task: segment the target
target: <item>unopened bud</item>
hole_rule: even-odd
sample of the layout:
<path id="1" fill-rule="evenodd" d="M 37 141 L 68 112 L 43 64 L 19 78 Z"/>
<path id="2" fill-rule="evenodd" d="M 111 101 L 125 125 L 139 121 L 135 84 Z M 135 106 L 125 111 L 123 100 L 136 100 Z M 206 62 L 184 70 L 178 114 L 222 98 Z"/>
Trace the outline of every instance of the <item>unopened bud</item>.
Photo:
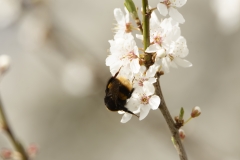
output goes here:
<path id="1" fill-rule="evenodd" d="M 36 144 L 32 144 L 28 146 L 30 147 L 27 148 L 28 155 L 31 157 L 35 157 L 38 151 L 38 148 Z"/>
<path id="2" fill-rule="evenodd" d="M 183 129 L 179 129 L 179 135 L 182 141 L 183 140 L 184 140 L 185 137 L 185 133 Z"/>
<path id="3" fill-rule="evenodd" d="M 2 158 L 5 159 L 11 159 L 12 153 L 12 151 L 8 149 L 2 149 L 0 153 Z"/>
<path id="4" fill-rule="evenodd" d="M 191 117 L 193 118 L 197 117 L 201 114 L 201 110 L 200 107 L 197 106 L 192 109 Z"/>
<path id="5" fill-rule="evenodd" d="M 7 71 L 10 65 L 10 57 L 7 55 L 0 55 L 0 74 L 1 74 Z"/>

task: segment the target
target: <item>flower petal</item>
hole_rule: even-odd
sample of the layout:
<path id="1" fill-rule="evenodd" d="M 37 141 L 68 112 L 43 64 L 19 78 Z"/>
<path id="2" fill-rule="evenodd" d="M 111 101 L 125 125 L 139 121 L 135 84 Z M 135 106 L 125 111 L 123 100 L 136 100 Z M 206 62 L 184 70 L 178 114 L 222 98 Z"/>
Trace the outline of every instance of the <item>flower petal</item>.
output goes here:
<path id="1" fill-rule="evenodd" d="M 139 57 L 138 47 L 136 46 L 134 46 L 134 54 L 138 56 L 136 57 Z"/>
<path id="2" fill-rule="evenodd" d="M 162 48 L 158 50 L 157 53 L 157 57 L 161 57 L 165 55 L 165 50 Z"/>
<path id="3" fill-rule="evenodd" d="M 125 123 L 129 121 L 132 117 L 132 114 L 126 113 L 122 116 L 121 123 Z"/>
<path id="4" fill-rule="evenodd" d="M 155 89 L 152 83 L 148 82 L 149 81 L 144 81 L 143 84 L 143 90 L 146 94 L 148 96 L 154 94 L 155 90 Z"/>
<path id="5" fill-rule="evenodd" d="M 143 120 L 148 114 L 150 110 L 150 106 L 148 105 L 141 105 L 140 108 L 141 108 L 140 111 L 140 115 L 139 120 Z"/>
<path id="6" fill-rule="evenodd" d="M 121 9 L 119 8 L 115 8 L 114 11 L 114 16 L 118 24 L 124 24 L 125 22 L 125 18 L 123 13 Z"/>
<path id="7" fill-rule="evenodd" d="M 177 7 L 181 7 L 186 4 L 187 0 L 171 0 L 171 4 Z"/>
<path id="8" fill-rule="evenodd" d="M 143 35 L 137 34 L 136 33 L 136 38 L 137 38 L 141 40 L 143 40 Z"/>
<path id="9" fill-rule="evenodd" d="M 129 23 L 130 19 L 129 18 L 129 12 L 126 7 L 124 9 L 126 14 L 125 19 L 125 23 Z"/>
<path id="10" fill-rule="evenodd" d="M 152 26 L 159 25 L 157 26 L 161 25 L 160 21 L 159 21 L 157 16 L 155 12 L 152 12 L 150 21 L 150 25 Z"/>
<path id="11" fill-rule="evenodd" d="M 186 21 L 185 20 L 181 13 L 178 12 L 178 10 L 172 7 L 170 7 L 169 10 L 169 15 L 176 21 L 182 24 Z"/>
<path id="12" fill-rule="evenodd" d="M 134 73 L 138 73 L 140 68 L 139 60 L 137 59 L 133 59 L 130 63 L 130 67 L 132 72 Z"/>
<path id="13" fill-rule="evenodd" d="M 145 52 L 149 53 L 153 53 L 156 52 L 162 48 L 157 44 L 153 44 L 151 45 L 147 48 Z"/>
<path id="14" fill-rule="evenodd" d="M 164 58 L 163 57 L 162 62 L 163 71 L 167 73 L 169 72 L 169 65 L 167 59 L 168 58 Z"/>
<path id="15" fill-rule="evenodd" d="M 110 71 L 113 76 L 117 73 L 122 65 L 122 62 L 121 61 L 117 61 L 117 62 L 110 66 Z"/>
<path id="16" fill-rule="evenodd" d="M 175 57 L 174 60 L 174 62 L 178 64 L 179 66 L 187 68 L 185 67 L 191 67 L 192 65 L 192 63 L 184 59 L 178 58 L 180 57 Z"/>
<path id="17" fill-rule="evenodd" d="M 170 64 L 170 66 L 174 68 L 178 68 L 178 67 L 174 61 L 171 61 Z"/>
<path id="18" fill-rule="evenodd" d="M 156 82 L 157 81 L 156 78 L 151 77 L 151 78 L 148 79 L 148 82 L 152 83 L 152 84 Z"/>
<path id="19" fill-rule="evenodd" d="M 126 112 L 124 111 L 118 111 L 119 114 L 124 114 Z"/>
<path id="20" fill-rule="evenodd" d="M 158 66 L 157 65 L 153 65 L 151 66 L 150 66 L 146 73 L 146 77 L 154 77 L 155 75 L 158 70 Z M 154 78 L 154 79 L 155 79 L 156 78 Z"/>
<path id="21" fill-rule="evenodd" d="M 106 59 L 105 63 L 106 61 L 106 66 L 110 66 L 116 62 L 117 60 L 116 56 L 112 55 L 109 55 Z"/>
<path id="22" fill-rule="evenodd" d="M 159 97 L 160 96 L 154 95 L 149 99 L 149 103 L 152 109 L 155 110 L 159 107 L 161 101 Z"/>
<path id="23" fill-rule="evenodd" d="M 168 9 L 166 5 L 162 3 L 158 3 L 157 8 L 161 15 L 166 16 L 168 12 Z"/>

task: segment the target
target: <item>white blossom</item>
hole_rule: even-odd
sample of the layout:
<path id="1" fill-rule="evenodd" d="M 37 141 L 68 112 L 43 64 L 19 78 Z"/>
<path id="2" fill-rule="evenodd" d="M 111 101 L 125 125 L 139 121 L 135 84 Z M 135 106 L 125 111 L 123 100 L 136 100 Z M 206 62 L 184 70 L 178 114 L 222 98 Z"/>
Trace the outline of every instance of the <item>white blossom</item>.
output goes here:
<path id="1" fill-rule="evenodd" d="M 106 61 L 106 65 L 109 66 L 110 66 L 110 72 L 114 75 L 118 72 L 121 67 L 121 72 L 125 71 L 128 72 L 130 73 L 128 74 L 134 73 L 138 73 L 138 72 L 140 68 L 139 59 L 139 55 L 138 48 L 135 41 L 131 35 L 126 35 L 123 37 L 119 37 L 113 40 L 110 40 L 109 42 L 111 46 L 110 47 L 110 54 L 107 58 Z"/>
<path id="2" fill-rule="evenodd" d="M 138 89 L 138 92 L 134 92 L 129 100 L 126 105 L 127 108 L 130 108 L 135 111 L 135 113 L 141 112 L 140 113 L 140 115 L 139 120 L 143 120 L 148 114 L 150 110 L 151 109 L 155 110 L 157 109 L 159 105 L 161 100 L 160 100 L 159 96 L 155 95 L 151 95 L 150 93 L 144 92 L 144 90 L 140 91 Z"/>
<path id="3" fill-rule="evenodd" d="M 140 58 L 137 45 L 132 34 L 132 27 L 129 18 L 129 13 L 125 7 L 126 16 L 119 7 L 114 10 L 114 15 L 117 22 L 116 33 L 113 40 L 109 40 L 110 46 L 110 54 L 106 59 L 106 65 L 110 67 L 110 71 L 113 76 L 118 72 L 118 76 L 122 76 L 130 81 L 134 90 L 129 99 L 127 98 L 125 107 L 131 112 L 118 111 L 119 114 L 123 114 L 121 121 L 121 123 L 127 123 L 134 115 L 139 116 L 139 120 L 143 119 L 149 114 L 150 109 L 155 110 L 159 107 L 161 100 L 159 96 L 155 95 L 154 83 L 158 80 L 155 76 L 157 72 L 162 70 L 165 72 L 169 72 L 169 68 L 172 67 L 177 68 L 178 66 L 187 67 L 193 66 L 190 62 L 184 59 L 188 55 L 189 51 L 187 47 L 187 43 L 185 39 L 181 34 L 179 23 L 184 23 L 184 19 L 180 13 L 176 9 L 176 7 L 181 7 L 185 4 L 187 0 L 161 0 L 157 7 L 161 14 L 165 16 L 169 13 L 171 17 L 167 18 L 162 21 L 159 21 L 155 13 L 152 11 L 150 22 L 150 46 L 145 51 L 145 53 L 152 53 L 154 64 L 147 69 L 146 67 L 139 64 Z M 143 40 L 143 35 L 136 35 L 137 38 Z"/>
<path id="4" fill-rule="evenodd" d="M 124 14 L 120 8 L 115 8 L 114 11 L 114 16 L 117 22 L 117 24 L 115 28 L 114 28 L 116 32 L 115 36 L 113 37 L 116 38 L 121 37 L 125 34 L 131 34 L 132 28 L 132 26 L 129 19 L 129 13 L 127 9 L 125 8 L 126 15 L 124 17 Z"/>
<path id="5" fill-rule="evenodd" d="M 176 21 L 182 24 L 183 22 L 184 24 L 185 20 L 182 15 L 183 14 L 179 13 L 177 9 L 176 10 L 176 6 L 178 8 L 183 6 L 188 1 L 186 0 L 160 0 L 160 3 L 158 3 L 157 8 L 161 15 L 165 16 L 169 13 L 170 16 Z"/>
<path id="6" fill-rule="evenodd" d="M 161 66 L 163 71 L 167 73 L 168 71 L 169 73 L 169 68 L 172 67 L 177 68 L 177 65 L 184 67 L 191 67 L 192 65 L 190 62 L 184 59 L 188 54 L 189 52 L 186 42 L 185 38 L 181 36 L 181 31 L 179 27 L 178 23 L 175 22 L 170 18 L 165 19 L 161 22 L 160 23 L 156 16 L 154 12 L 152 15 L 153 19 L 150 21 L 151 25 L 150 36 L 150 40 L 151 44 L 146 50 L 147 53 L 156 53 L 155 66 Z"/>
<path id="7" fill-rule="evenodd" d="M 21 8 L 21 0 L 0 0 L 0 29 L 8 27 L 10 25 L 16 21 L 20 14 L 22 9 Z"/>
<path id="8" fill-rule="evenodd" d="M 157 70 L 152 67 L 152 65 L 146 72 L 146 68 L 145 66 L 141 66 L 141 67 L 138 73 L 136 74 L 135 75 L 133 81 L 133 87 L 135 88 L 135 92 L 137 92 L 139 90 L 144 90 L 147 94 L 152 95 L 150 94 L 154 94 L 155 90 L 154 86 L 153 85 L 156 81 L 155 75 Z"/>

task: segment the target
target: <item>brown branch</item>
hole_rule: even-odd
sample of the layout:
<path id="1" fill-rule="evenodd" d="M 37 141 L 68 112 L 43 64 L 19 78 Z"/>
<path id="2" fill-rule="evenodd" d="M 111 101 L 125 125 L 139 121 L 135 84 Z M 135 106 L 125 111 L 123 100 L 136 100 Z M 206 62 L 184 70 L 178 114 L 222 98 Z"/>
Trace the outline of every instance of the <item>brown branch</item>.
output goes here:
<path id="1" fill-rule="evenodd" d="M 157 78 L 157 82 L 154 85 L 156 92 L 156 94 L 160 97 L 161 101 L 159 108 L 163 115 L 171 132 L 173 138 L 175 143 L 174 144 L 176 149 L 177 149 L 180 159 L 181 160 L 187 160 L 188 158 L 181 140 L 179 135 L 178 128 L 177 129 L 171 115 L 170 114 L 164 99 L 161 89 L 159 79 L 161 74 L 159 73 L 157 73 L 156 78 Z"/>
<path id="2" fill-rule="evenodd" d="M 11 143 L 16 151 L 21 155 L 21 159 L 24 160 L 29 160 L 29 158 L 23 146 L 22 145 L 17 139 L 14 135 L 10 127 L 5 114 L 1 100 L 1 97 L 0 100 L 0 117 L 2 121 L 3 130 L 5 131 L 9 138 Z"/>

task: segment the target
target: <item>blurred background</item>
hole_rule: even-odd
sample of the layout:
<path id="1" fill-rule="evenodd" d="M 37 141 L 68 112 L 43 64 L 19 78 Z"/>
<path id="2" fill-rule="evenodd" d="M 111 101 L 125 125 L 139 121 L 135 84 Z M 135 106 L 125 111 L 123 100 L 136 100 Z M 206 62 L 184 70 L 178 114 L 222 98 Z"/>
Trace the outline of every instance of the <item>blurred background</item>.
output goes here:
<path id="1" fill-rule="evenodd" d="M 35 143 L 39 146 L 40 150 L 35 160 L 64 160 L 68 159 L 101 160 L 143 160 L 147 159 L 152 160 L 177 160 L 178 156 L 171 142 L 170 132 L 160 111 L 151 111 L 148 117 L 141 121 L 134 117 L 126 124 L 120 124 L 121 115 L 106 110 L 103 101 L 105 86 L 110 76 L 109 68 L 105 66 L 105 60 L 109 46 L 108 40 L 113 38 L 114 17 L 113 12 L 114 8 L 123 8 L 123 0 L 116 1 L 60 0 L 0 0 L 0 54 L 7 54 L 12 58 L 10 71 L 1 79 L 1 96 L 8 118 L 15 133 L 25 146 Z M 240 154 L 240 98 L 240 62 L 240 0 L 192 0 L 179 10 L 184 15 L 186 22 L 181 26 L 182 34 L 187 40 L 190 53 L 186 59 L 193 63 L 193 67 L 186 69 L 181 68 L 173 69 L 161 78 L 161 84 L 164 96 L 172 116 L 178 115 L 181 106 L 185 108 L 185 119 L 189 116 L 194 106 L 200 106 L 203 114 L 198 118 L 193 120 L 183 127 L 186 134 L 184 143 L 189 159 L 198 160 L 240 160 Z M 12 148 L 3 132 L 0 141 L 0 147 Z M 149 0 L 150 5 L 154 7 L 160 1 L 154 0 Z M 135 4 L 141 8 L 141 0 Z"/>

